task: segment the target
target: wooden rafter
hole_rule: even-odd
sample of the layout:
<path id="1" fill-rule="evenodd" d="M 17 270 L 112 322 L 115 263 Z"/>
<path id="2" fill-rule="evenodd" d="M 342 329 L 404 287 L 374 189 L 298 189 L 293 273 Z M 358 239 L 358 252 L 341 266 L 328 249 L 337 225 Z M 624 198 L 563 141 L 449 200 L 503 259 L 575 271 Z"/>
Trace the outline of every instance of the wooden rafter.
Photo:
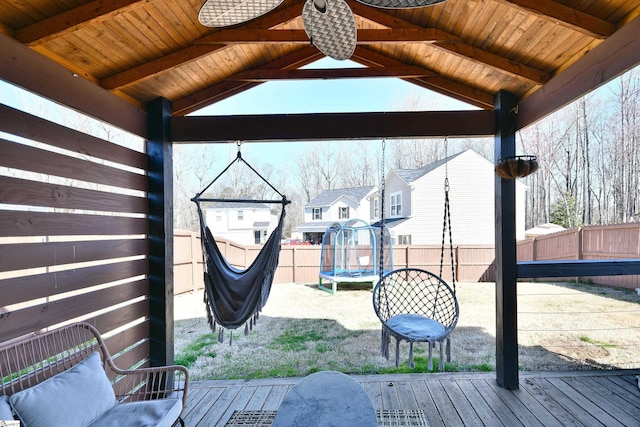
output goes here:
<path id="1" fill-rule="evenodd" d="M 273 29 L 265 30 L 246 28 L 238 28 L 219 31 L 206 37 L 206 41 L 198 41 L 193 44 L 262 44 L 285 43 L 300 43 L 309 44 L 309 38 L 304 30 L 295 30 Z M 359 29 L 357 35 L 357 44 L 412 42 L 458 41 L 460 39 L 436 28 L 416 28 L 382 29 Z"/>
<path id="2" fill-rule="evenodd" d="M 392 67 L 387 67 L 348 68 L 332 69 L 295 69 L 291 70 L 285 69 L 269 69 L 249 70 L 237 74 L 227 79 L 235 81 L 252 81 L 261 82 L 273 80 L 298 80 L 321 79 L 362 78 L 389 77 L 403 78 L 432 77 L 436 76 L 436 74 L 421 67 L 411 66 L 402 66 Z"/>
<path id="3" fill-rule="evenodd" d="M 480 64 L 492 67 L 502 72 L 506 72 L 511 76 L 531 82 L 538 85 L 543 84 L 550 79 L 550 74 L 544 71 L 522 64 L 521 64 L 499 55 L 465 43 L 461 38 L 455 35 L 439 30 L 437 34 L 440 40 L 434 40 L 432 46 Z M 400 29 L 407 30 L 426 30 L 414 24 L 396 17 L 393 17 L 377 9 L 363 5 L 357 2 L 349 2 L 352 8 L 354 13 L 361 17 L 385 26 L 393 26 L 396 30 Z"/>
<path id="4" fill-rule="evenodd" d="M 165 56 L 121 72 L 104 79 L 100 82 L 102 87 L 113 91 L 141 82 L 165 72 L 169 72 L 177 67 L 188 63 L 227 47 L 225 44 L 211 44 L 210 39 L 218 33 L 223 33 L 229 30 L 216 30 L 211 34 L 194 41 L 192 45 L 183 49 L 171 53 Z M 302 8 L 302 2 L 300 1 L 289 7 L 275 11 L 260 18 L 244 26 L 248 32 L 271 28 L 286 22 L 300 15 Z"/>
<path id="5" fill-rule="evenodd" d="M 518 7 L 527 11 L 552 20 L 564 26 L 594 38 L 602 39 L 608 37 L 616 31 L 616 26 L 609 22 L 585 13 L 552 0 L 496 0 L 505 4 Z"/>
<path id="6" fill-rule="evenodd" d="M 212 86 L 183 98 L 173 101 L 173 114 L 177 116 L 185 115 L 205 106 L 229 97 L 261 83 L 253 81 L 234 81 L 230 78 Z M 278 59 L 264 66 L 256 68 L 255 70 L 282 69 L 296 69 L 320 59 L 323 55 L 313 46 L 308 46 L 293 53 Z"/>
<path id="7" fill-rule="evenodd" d="M 141 6 L 146 2 L 139 0 L 112 0 L 108 1 L 100 0 L 95 0 L 90 2 L 48 18 L 16 31 L 15 38 L 22 43 L 32 46 L 41 44 L 54 38 L 59 37 L 82 28 L 83 27 L 107 20 L 116 15 L 130 11 Z"/>
<path id="8" fill-rule="evenodd" d="M 433 76 L 418 78 L 408 78 L 404 80 L 464 102 L 486 109 L 493 109 L 493 95 L 448 79 L 432 72 Z M 356 62 L 369 67 L 394 67 L 403 66 L 402 62 L 362 47 L 357 47 L 355 52 L 351 59 Z M 424 71 L 431 71 L 426 69 Z"/>

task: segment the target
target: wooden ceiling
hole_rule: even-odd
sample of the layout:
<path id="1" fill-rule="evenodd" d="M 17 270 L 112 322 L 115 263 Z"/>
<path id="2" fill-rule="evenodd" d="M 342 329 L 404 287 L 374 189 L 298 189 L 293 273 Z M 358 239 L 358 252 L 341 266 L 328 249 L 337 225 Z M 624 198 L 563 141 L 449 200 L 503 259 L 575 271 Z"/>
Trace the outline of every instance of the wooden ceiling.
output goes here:
<path id="1" fill-rule="evenodd" d="M 640 0 L 448 0 L 435 6 L 404 10 L 382 10 L 347 0 L 356 17 L 358 44 L 352 60 L 367 68 L 300 69 L 324 56 L 309 42 L 302 26 L 301 14 L 303 0 L 287 0 L 271 13 L 244 24 L 224 29 L 207 28 L 198 23 L 197 14 L 204 0 L 2 0 L 0 4 L 0 31 L 90 81 L 139 106 L 159 97 L 172 101 L 174 115 L 184 115 L 270 80 L 378 77 L 397 77 L 485 109 L 493 109 L 495 92 L 506 90 L 523 100 L 634 20 L 640 15 Z"/>

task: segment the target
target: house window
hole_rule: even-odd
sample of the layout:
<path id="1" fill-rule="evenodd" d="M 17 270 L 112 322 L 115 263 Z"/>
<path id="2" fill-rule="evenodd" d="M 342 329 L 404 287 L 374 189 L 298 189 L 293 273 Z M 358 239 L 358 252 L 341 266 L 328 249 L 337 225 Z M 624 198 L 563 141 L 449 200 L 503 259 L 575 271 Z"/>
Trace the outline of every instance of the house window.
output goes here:
<path id="1" fill-rule="evenodd" d="M 339 219 L 348 219 L 349 217 L 349 207 L 339 207 Z"/>
<path id="2" fill-rule="evenodd" d="M 379 198 L 375 198 L 373 201 L 373 218 L 379 218 L 380 216 L 380 211 L 379 213 L 380 207 L 380 200 Z"/>
<path id="3" fill-rule="evenodd" d="M 400 216 L 402 213 L 402 193 L 398 192 L 399 193 L 395 193 L 391 194 L 390 200 L 390 204 L 391 216 Z"/>
<path id="4" fill-rule="evenodd" d="M 321 220 L 322 218 L 322 209 L 320 208 L 313 208 L 313 219 L 316 220 Z"/>
<path id="5" fill-rule="evenodd" d="M 220 211 L 216 211 L 215 214 L 215 221 L 217 222 L 221 222 L 222 220 L 222 213 Z"/>
<path id="6" fill-rule="evenodd" d="M 240 211 L 237 211 L 237 220 L 239 221 L 243 221 L 244 217 L 244 214 L 242 210 L 238 210 Z"/>
<path id="7" fill-rule="evenodd" d="M 401 245 L 410 245 L 411 243 L 411 235 L 399 235 L 398 238 L 398 244 Z"/>

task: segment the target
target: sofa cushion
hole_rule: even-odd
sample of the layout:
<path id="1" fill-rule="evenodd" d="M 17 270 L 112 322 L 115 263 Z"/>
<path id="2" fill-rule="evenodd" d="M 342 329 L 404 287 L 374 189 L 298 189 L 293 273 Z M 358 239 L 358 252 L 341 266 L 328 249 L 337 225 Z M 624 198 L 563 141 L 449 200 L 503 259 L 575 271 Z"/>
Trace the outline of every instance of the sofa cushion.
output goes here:
<path id="1" fill-rule="evenodd" d="M 10 402 L 14 410 L 22 422 L 22 427 L 63 427 L 86 426 L 99 417 L 117 403 L 112 386 L 103 369 L 100 358 L 100 354 L 96 352 L 66 371 L 56 375 L 34 386 L 14 394 L 10 398 Z"/>
<path id="2" fill-rule="evenodd" d="M 7 396 L 3 395 L 1 396 L 0 397 L 0 420 L 3 421 L 13 420 L 13 416 L 11 408 L 9 404 L 9 400 Z"/>
<path id="3" fill-rule="evenodd" d="M 182 399 L 165 399 L 125 403 L 121 403 L 114 406 L 91 424 L 90 427 L 119 427 L 124 425 L 140 427 L 171 427 L 181 414 L 182 408 Z"/>

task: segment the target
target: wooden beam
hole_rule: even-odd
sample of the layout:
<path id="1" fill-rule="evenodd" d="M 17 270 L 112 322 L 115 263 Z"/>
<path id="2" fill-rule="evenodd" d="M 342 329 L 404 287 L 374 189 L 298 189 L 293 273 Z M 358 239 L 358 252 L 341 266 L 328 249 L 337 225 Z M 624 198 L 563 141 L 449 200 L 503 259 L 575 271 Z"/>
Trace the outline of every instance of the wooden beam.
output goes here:
<path id="1" fill-rule="evenodd" d="M 224 33 L 231 30 L 215 29 L 212 34 L 203 37 L 194 41 L 191 46 L 182 49 L 103 79 L 100 84 L 103 88 L 114 91 L 136 84 L 140 83 L 163 73 L 169 72 L 180 66 L 212 53 L 220 49 L 228 48 L 225 44 L 215 43 L 211 41 L 218 33 Z M 270 13 L 248 24 L 243 25 L 238 28 L 248 32 L 266 29 L 279 25 L 301 14 L 302 2 L 300 1 L 287 8 Z"/>
<path id="2" fill-rule="evenodd" d="M 584 56 L 519 103 L 518 129 L 523 128 L 541 119 L 618 76 L 640 63 L 640 16 L 638 16 Z"/>
<path id="3" fill-rule="evenodd" d="M 493 111 L 476 110 L 475 111 L 419 112 L 358 113 L 297 114 L 283 115 L 194 116 L 184 117 L 173 117 L 171 121 L 171 139 L 176 143 L 195 143 L 240 141 L 293 141 L 316 140 L 396 138 L 416 138 L 448 135 L 453 137 L 486 136 L 495 134 L 495 117 Z"/>
<path id="4" fill-rule="evenodd" d="M 425 72 L 431 72 L 433 75 L 429 77 L 419 78 L 408 78 L 404 80 L 453 98 L 484 109 L 493 108 L 493 95 L 451 80 L 441 76 L 434 72 L 425 68 Z M 370 67 L 399 67 L 404 65 L 402 62 L 362 47 L 357 47 L 355 52 L 351 60 Z"/>
<path id="5" fill-rule="evenodd" d="M 519 388 L 518 366 L 517 292 L 516 243 L 516 203 L 515 180 L 508 180 L 495 175 L 495 258 L 496 292 L 496 373 L 498 385 L 511 389 Z M 495 111 L 497 123 L 497 131 L 495 135 L 495 161 L 516 155 L 515 132 L 515 110 L 517 98 L 507 92 L 501 91 L 496 95 L 496 104 Z"/>
<path id="6" fill-rule="evenodd" d="M 487 65 L 491 66 L 509 74 L 514 77 L 529 81 L 537 85 L 541 85 L 550 80 L 551 74 L 520 63 L 519 62 L 510 60 L 504 57 L 464 43 L 454 42 L 437 42 L 432 45 L 467 59 L 471 58 L 475 61 Z"/>
<path id="7" fill-rule="evenodd" d="M 260 84 L 261 83 L 255 82 L 225 80 L 208 88 L 177 100 L 173 101 L 173 112 L 174 116 L 185 115 L 204 107 L 205 106 L 234 95 L 242 91 Z M 323 56 L 314 46 L 308 46 L 291 54 L 273 61 L 262 67 L 257 68 L 256 70 L 277 68 L 284 69 L 295 69 L 315 61 Z"/>
<path id="8" fill-rule="evenodd" d="M 149 288 L 150 306 L 149 310 L 150 330 L 150 366 L 161 366 L 173 364 L 174 358 L 174 338 L 173 297 L 174 286 L 173 277 L 174 252 L 173 247 L 173 172 L 172 149 L 169 126 L 171 111 L 170 103 L 166 99 L 160 98 L 148 104 L 149 124 L 148 156 L 149 160 L 148 176 L 149 180 L 148 198 L 149 204 L 148 224 L 149 259 Z"/>
<path id="9" fill-rule="evenodd" d="M 225 45 L 193 45 L 159 58 L 150 61 L 103 79 L 100 84 L 103 88 L 113 91 L 125 88 L 130 85 L 137 84 L 163 73 L 170 71 L 180 66 L 216 51 L 226 47 Z"/>
<path id="10" fill-rule="evenodd" d="M 616 30 L 616 26 L 608 21 L 598 18 L 552 0 L 496 0 L 502 3 L 511 6 L 515 6 L 519 8 L 546 18 L 561 25 L 591 37 L 603 39 L 613 34 Z"/>
<path id="11" fill-rule="evenodd" d="M 491 67 L 501 72 L 505 72 L 513 77 L 520 78 L 538 84 L 542 84 L 549 80 L 550 76 L 547 72 L 528 66 L 466 43 L 460 37 L 438 29 L 428 29 L 434 30 L 432 47 L 452 53 L 468 60 Z M 426 29 L 412 23 L 390 15 L 378 9 L 366 6 L 358 2 L 348 2 L 354 13 L 363 18 L 394 29 L 406 31 Z M 361 30 L 357 32 L 359 39 Z"/>
<path id="12" fill-rule="evenodd" d="M 4 53 L 0 68 L 0 78 L 62 104 L 114 125 L 142 137 L 146 137 L 147 132 L 146 117 L 145 111 L 121 99 L 79 76 L 15 40 L 0 34 L 0 51 Z"/>
<path id="13" fill-rule="evenodd" d="M 128 12 L 146 4 L 146 1 L 136 0 L 95 0 L 79 6 L 15 31 L 15 38 L 22 43 L 32 46 L 44 43 L 54 38 L 63 36 L 84 27 L 98 23 L 109 19 L 116 15 Z"/>
<path id="14" fill-rule="evenodd" d="M 551 261 L 536 261 L 518 262 L 517 267 L 518 277 L 523 278 L 541 278 L 564 277 L 584 277 L 603 276 L 626 275 L 640 275 L 640 259 L 621 259 L 619 260 L 573 260 Z"/>
<path id="15" fill-rule="evenodd" d="M 437 74 L 420 67 L 408 66 L 403 67 L 382 67 L 360 68 L 322 69 L 302 69 L 287 70 L 273 69 L 251 70 L 239 73 L 229 78 L 228 80 L 237 81 L 250 81 L 261 82 L 273 80 L 293 80 L 326 79 L 361 78 L 391 77 L 402 78 L 433 77 Z"/>
<path id="16" fill-rule="evenodd" d="M 309 38 L 305 30 L 277 29 L 255 29 L 239 28 L 219 31 L 206 37 L 206 41 L 199 40 L 193 44 L 263 44 L 286 43 L 300 43 L 309 44 Z M 359 29 L 357 35 L 357 44 L 412 42 L 450 41 L 459 39 L 443 31 L 435 28 L 417 28 L 381 29 Z"/>

